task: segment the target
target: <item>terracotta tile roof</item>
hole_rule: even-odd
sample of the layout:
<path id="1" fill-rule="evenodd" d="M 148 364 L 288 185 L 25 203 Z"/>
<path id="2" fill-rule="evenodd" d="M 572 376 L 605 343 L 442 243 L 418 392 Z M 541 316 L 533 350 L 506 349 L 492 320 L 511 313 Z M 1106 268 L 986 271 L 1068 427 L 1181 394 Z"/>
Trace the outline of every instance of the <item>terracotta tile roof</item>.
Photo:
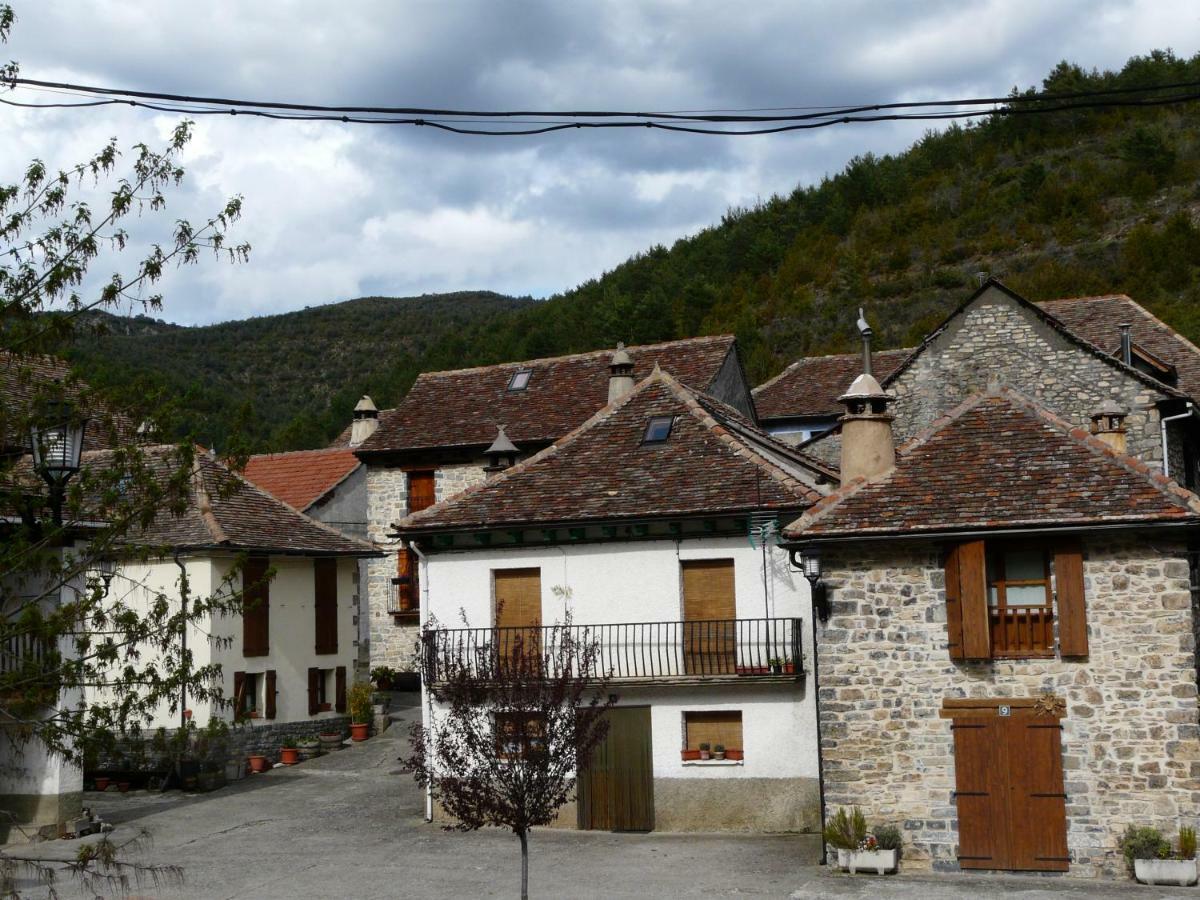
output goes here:
<path id="1" fill-rule="evenodd" d="M 837 401 L 862 370 L 862 353 L 803 358 L 793 363 L 777 375 L 753 390 L 755 406 L 761 420 L 789 417 L 839 415 L 845 410 Z M 871 355 L 874 375 L 883 382 L 912 352 L 912 348 L 876 351 Z"/>
<path id="2" fill-rule="evenodd" d="M 362 464 L 351 449 L 326 449 L 255 455 L 250 458 L 242 474 L 249 481 L 298 510 L 303 510 L 330 491 Z"/>
<path id="3" fill-rule="evenodd" d="M 759 431 L 757 445 L 739 436 L 744 428 L 754 428 L 726 405 L 691 390 L 664 371 L 656 371 L 623 397 L 548 448 L 487 481 L 396 524 L 404 534 L 489 527 L 631 520 L 665 517 L 738 513 L 761 509 L 786 511 L 803 509 L 821 496 L 795 473 L 812 473 L 808 460 Z M 642 441 L 650 417 L 676 416 L 669 438 L 662 443 L 646 444 Z"/>
<path id="4" fill-rule="evenodd" d="M 392 415 L 381 416 L 380 427 L 357 451 L 364 454 L 411 449 L 465 446 L 487 446 L 495 437 L 497 424 L 504 424 L 508 435 L 516 444 L 554 442 L 590 417 L 607 403 L 611 348 L 593 352 L 468 369 L 421 374 Z M 626 348 L 634 362 L 634 379 L 645 379 L 658 364 L 688 386 L 707 391 L 736 345 L 733 335 L 721 335 Z M 513 374 L 525 370 L 532 372 L 525 390 L 509 391 L 508 386 Z"/>
<path id="5" fill-rule="evenodd" d="M 948 531 L 1200 520 L 1200 498 L 1129 456 L 1116 453 L 1082 429 L 1076 428 L 1011 390 L 973 396 L 898 449 L 898 463 L 890 473 L 868 482 L 859 478 L 826 497 L 784 530 L 789 538 L 935 533 Z"/>
<path id="6" fill-rule="evenodd" d="M 179 511 L 162 510 L 150 525 L 135 538 L 141 544 L 179 549 L 206 549 L 318 556 L 329 555 L 369 556 L 377 552 L 372 545 L 349 537 L 307 516 L 241 477 L 201 448 L 196 448 L 186 503 Z M 168 444 L 144 448 L 144 458 L 149 471 L 165 481 L 178 471 L 182 461 L 177 448 Z M 112 451 L 85 453 L 84 467 L 112 465 Z"/>
<path id="7" fill-rule="evenodd" d="M 1061 322 L 1076 335 L 1103 350 L 1114 354 L 1119 351 L 1119 324 L 1132 324 L 1131 335 L 1134 344 L 1176 369 L 1178 387 L 1193 398 L 1200 398 L 1200 349 L 1126 295 L 1106 295 L 1102 296 L 1060 299 L 1042 302 L 1038 306 Z"/>

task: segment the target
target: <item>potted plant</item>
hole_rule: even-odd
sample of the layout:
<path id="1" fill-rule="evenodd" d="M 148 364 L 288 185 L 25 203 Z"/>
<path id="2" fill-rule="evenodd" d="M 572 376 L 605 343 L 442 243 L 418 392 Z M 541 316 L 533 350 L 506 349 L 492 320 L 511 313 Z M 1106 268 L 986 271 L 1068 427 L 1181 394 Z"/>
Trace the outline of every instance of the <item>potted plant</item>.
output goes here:
<path id="1" fill-rule="evenodd" d="M 699 744 L 699 759 L 704 760 L 710 759 L 711 755 L 711 745 L 707 742 L 703 742 Z"/>
<path id="2" fill-rule="evenodd" d="M 1187 886 L 1196 885 L 1198 878 L 1196 858 L 1196 830 L 1187 826 L 1179 829 L 1178 852 L 1173 855 L 1170 843 L 1156 828 L 1130 825 L 1121 840 L 1120 846 L 1129 868 L 1136 880 L 1144 884 Z"/>
<path id="3" fill-rule="evenodd" d="M 823 835 L 825 842 L 838 850 L 838 867 L 853 874 L 860 872 L 872 872 L 882 875 L 896 871 L 901 841 L 900 830 L 892 826 L 882 826 L 873 834 L 869 832 L 865 816 L 857 806 L 848 811 L 843 807 L 827 822 Z"/>
<path id="4" fill-rule="evenodd" d="M 396 677 L 398 673 L 395 669 L 389 666 L 377 666 L 370 669 L 370 677 L 380 691 L 389 691 L 393 689 Z"/>
<path id="5" fill-rule="evenodd" d="M 303 761 L 315 758 L 321 753 L 321 742 L 317 737 L 311 736 L 298 739 L 295 744 L 300 760 Z M 338 738 L 340 742 L 340 734 Z"/>
<path id="6" fill-rule="evenodd" d="M 97 776 L 95 779 L 95 790 L 102 793 L 108 789 L 111 779 L 108 777 Z"/>
<path id="7" fill-rule="evenodd" d="M 327 753 L 337 751 L 343 749 L 344 734 L 340 732 L 322 732 L 319 736 L 319 742 L 322 751 Z"/>
<path id="8" fill-rule="evenodd" d="M 716 744 L 713 748 L 712 753 L 714 759 L 719 760 L 725 759 L 726 751 L 724 745 L 720 744 Z"/>
<path id="9" fill-rule="evenodd" d="M 372 691 L 370 685 L 364 682 L 356 682 L 350 688 L 347 698 L 351 720 L 351 740 L 356 741 L 363 741 L 367 739 L 369 731 L 371 716 Z"/>
<path id="10" fill-rule="evenodd" d="M 772 674 L 778 675 L 783 674 L 783 660 L 779 657 L 772 657 L 769 661 Z"/>
<path id="11" fill-rule="evenodd" d="M 266 756 L 261 754 L 252 754 L 247 757 L 251 773 L 261 773 L 267 771 L 268 765 Z"/>
<path id="12" fill-rule="evenodd" d="M 294 765 L 299 762 L 299 754 L 298 750 L 293 743 L 289 742 L 283 745 L 280 750 L 280 760 L 281 764 L 289 766 Z"/>

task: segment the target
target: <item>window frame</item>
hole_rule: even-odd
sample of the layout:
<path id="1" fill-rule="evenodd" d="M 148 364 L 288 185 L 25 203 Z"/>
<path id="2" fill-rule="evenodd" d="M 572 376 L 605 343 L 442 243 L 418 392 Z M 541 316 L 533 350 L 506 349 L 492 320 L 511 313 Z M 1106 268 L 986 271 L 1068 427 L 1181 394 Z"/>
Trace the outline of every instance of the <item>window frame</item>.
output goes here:
<path id="1" fill-rule="evenodd" d="M 700 743 L 707 742 L 711 744 L 710 750 L 718 744 L 703 735 L 698 735 L 696 740 L 692 739 L 692 720 L 707 717 L 716 720 L 725 719 L 726 726 L 736 718 L 737 728 L 739 736 L 738 746 L 734 747 L 724 743 L 726 760 L 737 761 L 744 760 L 745 750 L 745 715 L 743 709 L 694 709 L 683 711 L 681 719 L 683 752 L 688 753 L 698 751 Z M 714 722 L 703 723 L 697 720 L 696 725 L 706 724 L 712 726 Z"/>
<path id="2" fill-rule="evenodd" d="M 527 390 L 533 371 L 532 369 L 522 369 L 515 372 L 511 375 L 506 389 L 510 392 L 521 392 Z"/>
<path id="3" fill-rule="evenodd" d="M 509 761 L 529 761 L 535 758 L 535 750 L 543 755 L 546 751 L 546 715 L 538 711 L 507 710 L 494 712 L 492 724 L 498 759 Z M 511 736 L 504 734 L 505 725 L 501 723 L 514 723 L 513 731 Z M 517 724 L 525 725 L 518 734 Z M 535 729 L 529 729 L 529 725 L 536 725 Z"/>
<path id="4" fill-rule="evenodd" d="M 1054 586 L 1053 555 L 1048 547 L 1024 541 L 985 541 L 985 584 L 992 659 L 1054 658 L 1057 651 L 1057 640 L 1055 634 L 1056 607 Z M 1006 557 L 1015 552 L 1035 552 L 1041 555 L 1043 577 L 1039 579 L 1009 579 L 1006 572 Z M 1008 605 L 1007 592 L 1010 587 L 1044 587 L 1044 603 L 1037 605 Z M 1009 647 L 1008 637 L 1011 623 L 1019 644 L 1021 628 L 1025 628 L 1029 638 L 1027 647 Z M 993 588 L 996 596 L 996 604 L 991 603 Z M 1035 634 L 1035 619 L 1039 636 Z"/>
<path id="5" fill-rule="evenodd" d="M 330 698 L 337 693 L 334 683 L 336 670 L 332 668 L 327 669 L 321 668 L 318 675 L 317 684 L 317 712 L 327 712 L 333 709 L 333 702 Z"/>
<path id="6" fill-rule="evenodd" d="M 678 416 L 674 415 L 663 415 L 659 416 L 651 416 L 648 420 L 643 434 L 641 443 L 644 445 L 649 444 L 660 444 L 665 443 L 669 440 Z M 665 422 L 666 424 L 666 430 L 661 437 L 652 437 L 652 432 L 655 428 L 656 424 L 660 426 Z"/>
<path id="7" fill-rule="evenodd" d="M 237 711 L 238 717 L 245 719 L 253 719 L 262 718 L 265 704 L 260 703 L 259 694 L 265 683 L 265 674 L 261 672 L 248 672 L 243 672 L 242 681 L 243 687 Z"/>

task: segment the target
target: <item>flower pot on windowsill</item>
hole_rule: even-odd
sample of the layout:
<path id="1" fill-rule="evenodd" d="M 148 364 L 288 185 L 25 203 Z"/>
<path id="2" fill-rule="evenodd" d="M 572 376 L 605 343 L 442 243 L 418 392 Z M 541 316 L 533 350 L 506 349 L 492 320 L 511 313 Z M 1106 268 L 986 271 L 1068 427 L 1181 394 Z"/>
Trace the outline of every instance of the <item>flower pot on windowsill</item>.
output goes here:
<path id="1" fill-rule="evenodd" d="M 1157 885 L 1190 886 L 1196 884 L 1199 878 L 1196 859 L 1134 859 L 1135 879 L 1142 884 Z"/>
<path id="2" fill-rule="evenodd" d="M 369 723 L 351 723 L 350 728 L 352 741 L 359 742 L 367 740 L 370 726 Z"/>
<path id="3" fill-rule="evenodd" d="M 299 752 L 296 748 L 290 747 L 285 747 L 280 749 L 280 760 L 281 764 L 289 766 L 294 765 L 299 762 Z"/>
<path id="4" fill-rule="evenodd" d="M 251 773 L 261 773 L 266 771 L 268 767 L 267 758 L 263 755 L 250 755 L 248 758 Z"/>
<path id="5" fill-rule="evenodd" d="M 838 865 L 843 871 L 847 871 L 851 874 L 864 873 L 872 873 L 880 875 L 893 873 L 897 870 L 898 860 L 898 850 L 853 851 L 838 849 Z"/>
<path id="6" fill-rule="evenodd" d="M 695 761 L 701 758 L 699 750 L 681 750 L 681 757 L 682 761 Z"/>

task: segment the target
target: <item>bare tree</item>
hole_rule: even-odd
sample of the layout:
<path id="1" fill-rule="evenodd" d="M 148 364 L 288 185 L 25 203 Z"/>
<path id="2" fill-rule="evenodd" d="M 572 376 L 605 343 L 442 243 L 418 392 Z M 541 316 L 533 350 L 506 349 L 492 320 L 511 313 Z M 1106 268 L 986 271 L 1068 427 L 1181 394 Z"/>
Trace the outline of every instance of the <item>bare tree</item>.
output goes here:
<path id="1" fill-rule="evenodd" d="M 548 825 L 575 792 L 578 775 L 587 768 L 592 752 L 608 732 L 605 713 L 617 700 L 609 692 L 610 673 L 601 671 L 600 647 L 586 628 L 573 629 L 569 615 L 563 625 L 541 628 L 496 630 L 497 639 L 481 645 L 449 637 L 456 633 L 438 630 L 432 621 L 422 637 L 421 673 L 435 703 L 430 722 L 413 726 L 411 752 L 406 761 L 416 780 L 453 821 L 446 829 L 468 831 L 491 825 L 511 829 L 521 845 L 521 898 L 528 898 L 528 839 L 531 828 Z"/>

